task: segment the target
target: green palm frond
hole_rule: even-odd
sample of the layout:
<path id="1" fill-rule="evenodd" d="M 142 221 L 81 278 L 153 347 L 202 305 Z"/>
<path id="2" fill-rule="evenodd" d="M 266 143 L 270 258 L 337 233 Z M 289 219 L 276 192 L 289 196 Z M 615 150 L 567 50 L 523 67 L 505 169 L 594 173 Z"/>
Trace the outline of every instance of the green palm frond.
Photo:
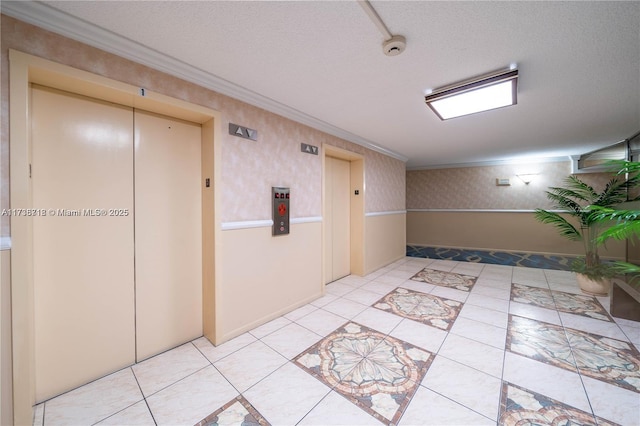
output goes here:
<path id="1" fill-rule="evenodd" d="M 559 214 L 555 212 L 552 212 L 541 209 L 535 209 L 535 218 L 539 221 L 546 224 L 551 224 L 557 228 L 562 236 L 570 240 L 577 241 L 582 240 L 582 235 L 578 229 L 577 229 L 563 217 Z"/>
<path id="2" fill-rule="evenodd" d="M 602 234 L 595 240 L 599 244 L 603 243 L 610 238 L 617 240 L 624 240 L 632 238 L 634 236 L 640 236 L 640 221 L 634 221 L 626 223 L 619 223 L 613 226 L 602 232 Z"/>
<path id="3" fill-rule="evenodd" d="M 575 194 L 574 197 L 581 200 L 591 203 L 591 201 L 598 197 L 599 194 L 594 190 L 594 188 L 583 181 L 576 175 L 569 175 L 565 180 L 566 189 L 571 190 Z"/>
<path id="4" fill-rule="evenodd" d="M 595 198 L 591 204 L 598 206 L 611 206 L 626 201 L 627 193 L 627 188 L 630 184 L 630 180 L 621 180 L 616 177 L 610 180 L 606 185 L 603 191 Z"/>
<path id="5" fill-rule="evenodd" d="M 549 188 L 553 191 L 546 191 L 547 198 L 552 201 L 555 208 L 564 210 L 573 214 L 579 214 L 583 210 L 582 206 L 567 195 L 565 191 L 559 191 L 563 188 Z"/>

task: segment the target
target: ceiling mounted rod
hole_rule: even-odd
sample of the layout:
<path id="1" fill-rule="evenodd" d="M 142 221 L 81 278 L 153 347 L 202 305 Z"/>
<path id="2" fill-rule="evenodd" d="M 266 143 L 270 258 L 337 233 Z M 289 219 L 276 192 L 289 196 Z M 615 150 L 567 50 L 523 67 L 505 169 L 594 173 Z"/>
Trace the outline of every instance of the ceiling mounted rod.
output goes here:
<path id="1" fill-rule="evenodd" d="M 358 2 L 363 9 L 367 14 L 371 20 L 378 28 L 385 38 L 385 40 L 390 40 L 393 36 L 388 29 L 382 20 L 368 0 L 358 0 Z"/>
<path id="2" fill-rule="evenodd" d="M 358 0 L 358 2 L 362 8 L 367 14 L 371 20 L 378 28 L 384 37 L 384 41 L 382 45 L 384 54 L 388 56 L 396 56 L 403 52 L 406 48 L 406 41 L 404 37 L 399 35 L 392 35 L 382 20 L 368 0 Z"/>

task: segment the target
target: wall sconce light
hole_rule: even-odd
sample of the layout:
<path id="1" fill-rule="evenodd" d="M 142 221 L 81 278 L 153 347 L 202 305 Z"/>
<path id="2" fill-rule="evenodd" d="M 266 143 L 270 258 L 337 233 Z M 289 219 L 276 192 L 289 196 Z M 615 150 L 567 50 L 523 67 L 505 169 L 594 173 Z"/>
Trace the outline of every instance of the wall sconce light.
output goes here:
<path id="1" fill-rule="evenodd" d="M 517 175 L 516 175 L 524 184 L 529 185 L 538 174 L 519 174 Z"/>
<path id="2" fill-rule="evenodd" d="M 518 70 L 514 68 L 498 71 L 437 89 L 425 96 L 425 102 L 442 121 L 453 118 L 517 104 L 517 92 Z"/>

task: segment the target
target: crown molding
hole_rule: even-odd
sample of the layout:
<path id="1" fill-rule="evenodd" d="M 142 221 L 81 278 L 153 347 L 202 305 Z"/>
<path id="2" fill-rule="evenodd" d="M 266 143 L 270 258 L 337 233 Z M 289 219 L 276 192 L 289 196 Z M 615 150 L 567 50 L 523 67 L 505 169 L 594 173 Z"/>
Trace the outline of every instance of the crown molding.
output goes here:
<path id="1" fill-rule="evenodd" d="M 267 97 L 238 85 L 158 51 L 147 47 L 115 33 L 104 29 L 60 11 L 42 3 L 31 1 L 0 1 L 0 10 L 3 14 L 86 44 L 152 68 L 271 112 L 316 129 L 402 161 L 407 162 L 409 158 L 366 139 Z"/>
<path id="2" fill-rule="evenodd" d="M 461 168 L 474 167 L 507 165 L 526 164 L 548 163 L 555 162 L 566 162 L 571 161 L 571 156 L 558 156 L 556 157 L 529 157 L 490 161 L 478 162 L 456 163 L 437 165 L 407 167 L 406 171 L 416 171 L 438 169 Z"/>

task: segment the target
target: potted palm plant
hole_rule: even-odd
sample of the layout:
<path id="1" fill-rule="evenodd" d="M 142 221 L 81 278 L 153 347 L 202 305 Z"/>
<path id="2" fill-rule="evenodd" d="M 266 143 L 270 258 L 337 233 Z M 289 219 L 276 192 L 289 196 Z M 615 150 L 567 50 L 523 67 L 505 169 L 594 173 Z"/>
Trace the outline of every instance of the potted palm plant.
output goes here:
<path id="1" fill-rule="evenodd" d="M 601 233 L 607 228 L 607 220 L 602 217 L 602 212 L 597 208 L 610 208 L 627 200 L 627 189 L 640 185 L 639 174 L 635 173 L 625 178 L 621 175 L 616 175 L 605 186 L 603 190 L 599 192 L 575 175 L 568 176 L 565 180 L 565 187 L 551 187 L 546 192 L 547 196 L 553 203 L 554 208 L 562 213 L 541 209 L 536 209 L 535 216 L 538 221 L 555 226 L 563 237 L 583 243 L 584 255 L 572 263 L 572 270 L 577 273 L 578 283 L 582 291 L 596 295 L 607 295 L 610 288 L 610 278 L 618 273 L 611 263 L 601 261 L 598 251 Z"/>
<path id="2" fill-rule="evenodd" d="M 633 246 L 637 246 L 640 235 L 640 207 L 638 207 L 640 196 L 630 199 L 631 203 L 626 203 L 613 209 L 600 207 L 595 208 L 595 220 L 604 221 L 612 225 L 603 232 L 597 239 L 597 244 L 604 244 L 610 239 L 627 241 L 627 262 L 617 261 L 613 265 L 617 276 L 612 281 L 612 289 L 610 303 L 610 312 L 614 316 L 640 322 L 640 264 L 638 264 L 638 248 Z M 618 174 L 640 174 L 640 162 L 612 161 L 613 166 L 619 169 Z M 630 257 L 635 263 L 629 263 Z"/>

